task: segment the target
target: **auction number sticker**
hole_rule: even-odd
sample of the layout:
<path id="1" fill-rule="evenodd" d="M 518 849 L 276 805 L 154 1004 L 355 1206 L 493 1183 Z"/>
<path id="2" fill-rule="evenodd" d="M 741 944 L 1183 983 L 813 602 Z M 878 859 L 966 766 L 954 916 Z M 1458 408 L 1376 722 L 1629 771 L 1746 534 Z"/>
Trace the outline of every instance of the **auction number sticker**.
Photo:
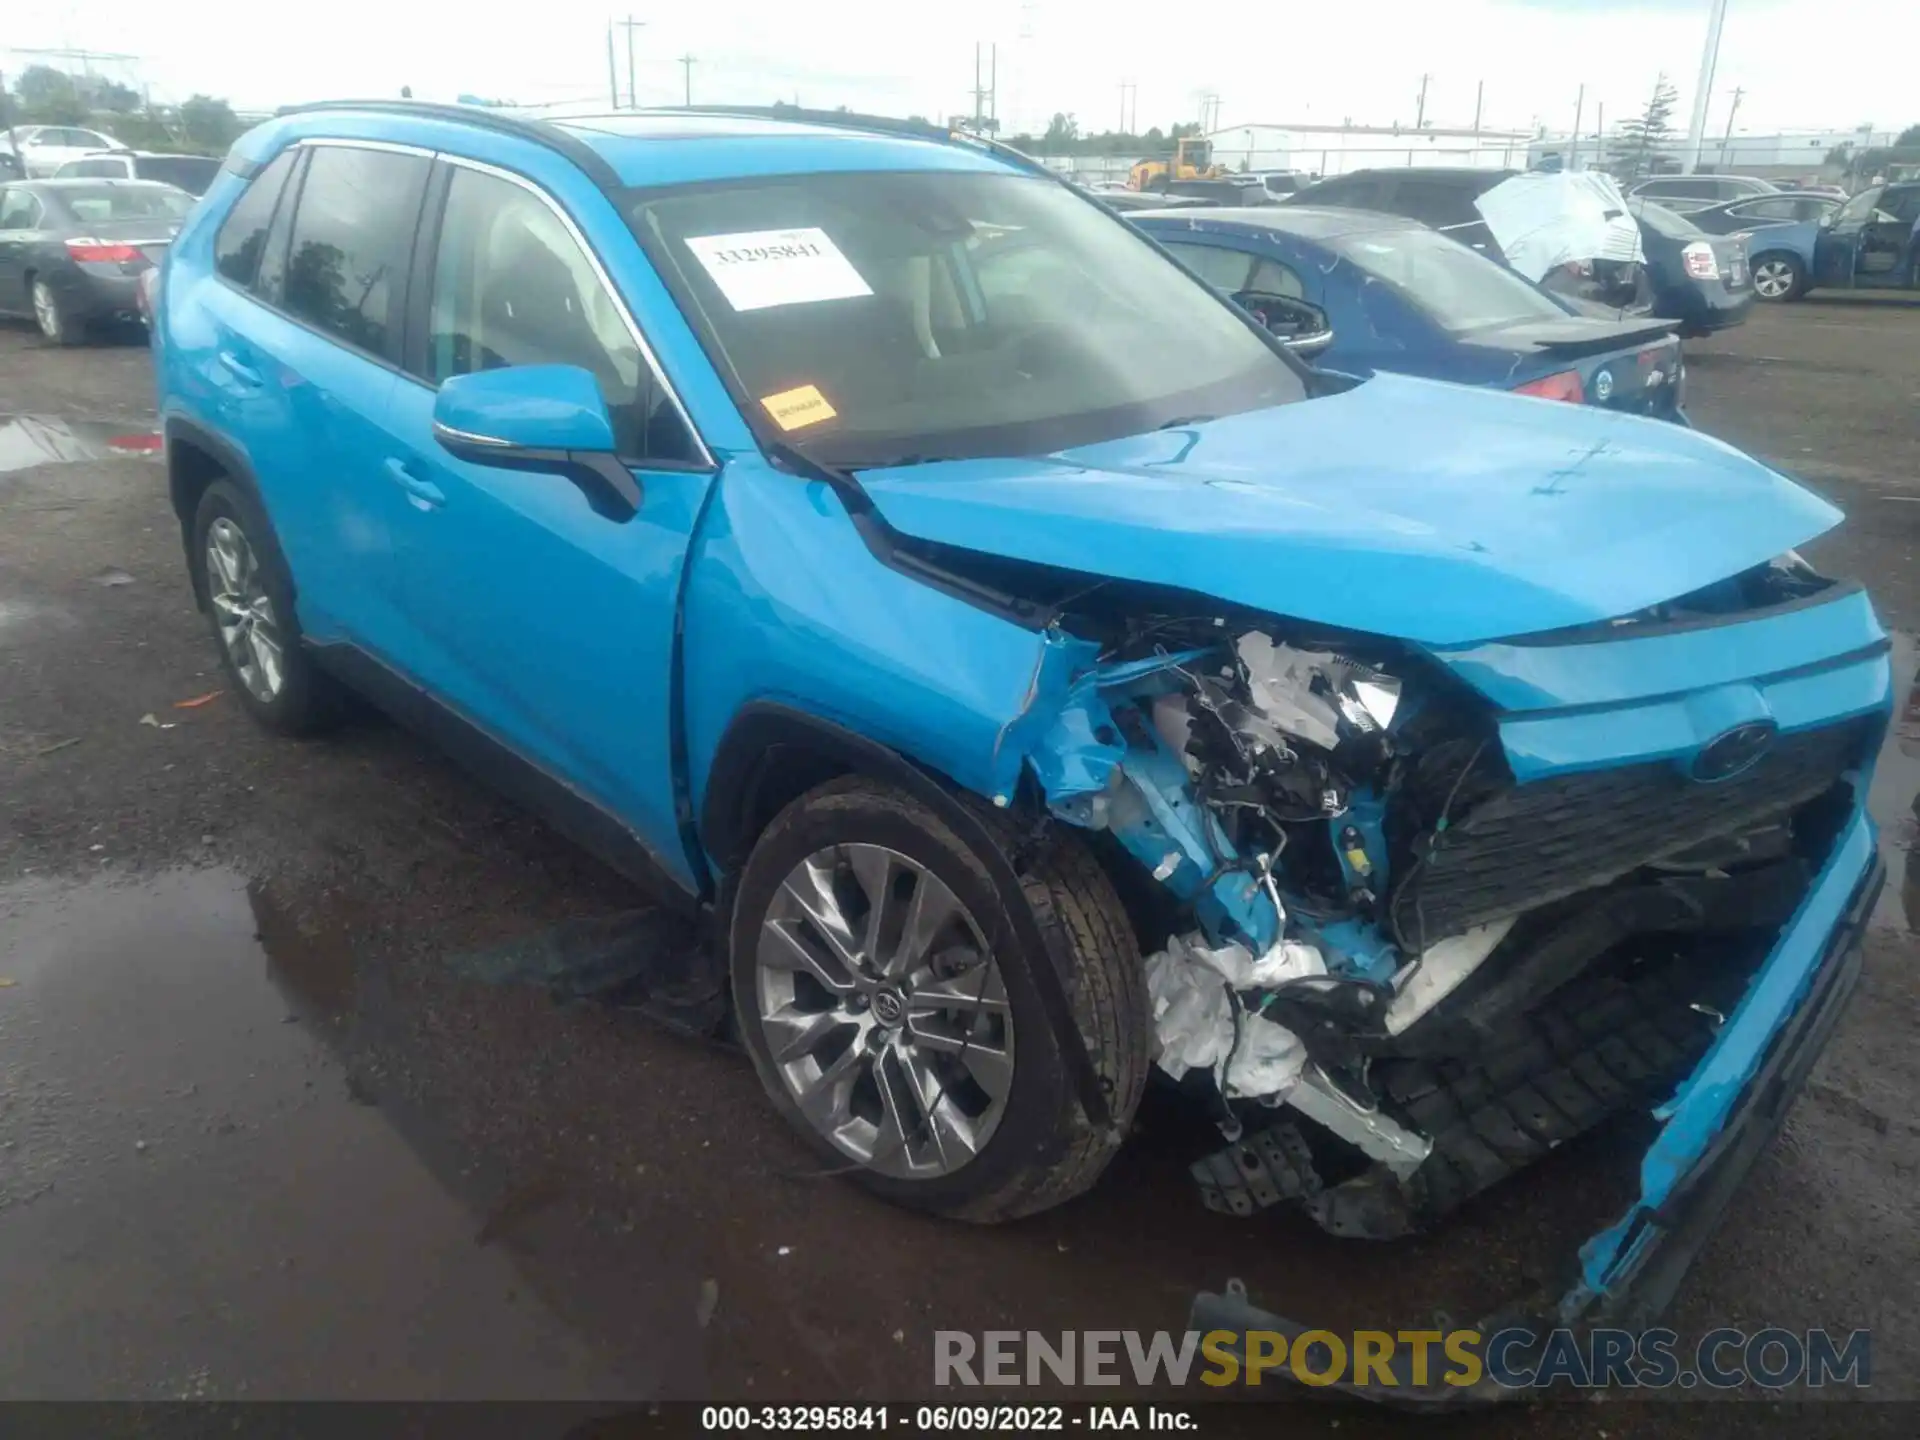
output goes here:
<path id="1" fill-rule="evenodd" d="M 735 311 L 750 311 L 777 306 L 872 295 L 872 290 L 824 231 L 816 227 L 686 238 L 685 244 L 714 280 Z"/>

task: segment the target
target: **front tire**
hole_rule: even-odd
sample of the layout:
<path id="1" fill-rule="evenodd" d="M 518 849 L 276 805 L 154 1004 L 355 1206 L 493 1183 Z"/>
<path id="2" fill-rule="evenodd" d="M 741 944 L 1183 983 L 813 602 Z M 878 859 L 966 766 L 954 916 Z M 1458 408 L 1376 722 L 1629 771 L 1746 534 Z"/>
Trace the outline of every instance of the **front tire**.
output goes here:
<path id="1" fill-rule="evenodd" d="M 1761 299 L 1773 302 L 1788 302 L 1800 299 L 1807 291 L 1805 266 L 1796 256 L 1780 253 L 1763 254 L 1751 262 L 1750 270 L 1756 293 Z"/>
<path id="2" fill-rule="evenodd" d="M 36 277 L 31 284 L 31 300 L 36 323 L 43 337 L 48 343 L 64 347 L 79 345 L 85 339 L 83 323 L 72 314 L 66 303 L 43 277 Z"/>
<path id="3" fill-rule="evenodd" d="M 193 528 L 193 579 L 203 600 L 231 687 L 251 716 L 269 730 L 288 735 L 311 735 L 333 727 L 342 716 L 342 697 L 335 682 L 318 668 L 302 641 L 295 610 L 292 580 L 271 527 L 256 499 L 243 488 L 224 478 L 208 486 L 197 506 Z"/>
<path id="4" fill-rule="evenodd" d="M 1137 941 L 1107 877 L 1076 836 L 1046 834 L 1022 868 L 1022 893 L 1008 900 L 977 853 L 930 808 L 900 790 L 862 777 L 826 783 L 789 805 L 760 836 L 736 887 L 728 938 L 733 996 L 741 1036 L 772 1102 L 824 1160 L 895 1203 L 977 1222 L 999 1222 L 1052 1207 L 1091 1187 L 1116 1152 L 1139 1102 L 1149 1064 L 1150 1023 Z M 1050 965 L 1061 978 L 1112 1117 L 1099 1131 L 1088 1122 L 1034 985 L 1036 965 Z M 1024 953 L 1008 904 L 1025 905 L 1044 942 L 1043 954 Z M 989 831 L 1003 830 L 1002 816 L 982 813 Z"/>

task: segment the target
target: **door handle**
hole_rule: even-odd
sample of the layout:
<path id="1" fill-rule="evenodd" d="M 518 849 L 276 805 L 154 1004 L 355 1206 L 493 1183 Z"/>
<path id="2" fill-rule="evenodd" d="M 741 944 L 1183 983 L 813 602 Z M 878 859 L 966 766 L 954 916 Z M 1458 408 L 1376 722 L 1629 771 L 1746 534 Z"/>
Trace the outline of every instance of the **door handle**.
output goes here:
<path id="1" fill-rule="evenodd" d="M 389 474 L 405 490 L 416 507 L 423 510 L 437 508 L 445 504 L 445 494 L 436 484 L 419 476 L 407 461 L 396 457 L 387 459 L 385 466 Z"/>
<path id="2" fill-rule="evenodd" d="M 248 388 L 261 388 L 264 383 L 260 373 L 231 350 L 221 349 L 217 356 L 219 362 L 235 379 Z"/>

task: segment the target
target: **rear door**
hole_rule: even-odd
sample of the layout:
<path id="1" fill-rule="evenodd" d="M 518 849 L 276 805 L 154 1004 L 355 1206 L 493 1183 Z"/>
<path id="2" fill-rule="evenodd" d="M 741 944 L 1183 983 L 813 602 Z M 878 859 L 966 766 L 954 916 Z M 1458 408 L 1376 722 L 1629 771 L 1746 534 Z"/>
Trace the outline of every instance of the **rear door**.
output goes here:
<path id="1" fill-rule="evenodd" d="M 315 640 L 349 639 L 378 654 L 392 649 L 400 626 L 392 564 L 393 526 L 406 501 L 384 465 L 391 449 L 384 428 L 402 349 L 410 256 L 432 159 L 426 152 L 329 140 L 301 144 L 306 154 L 257 240 L 238 232 L 239 204 L 217 241 L 217 269 L 245 273 L 245 251 L 254 248 L 254 277 L 247 291 L 222 284 L 215 368 L 247 447 L 279 540 L 296 578 L 302 627 Z"/>
<path id="2" fill-rule="evenodd" d="M 553 193 L 529 178 L 443 156 L 434 185 L 438 218 L 423 231 L 419 270 L 421 332 L 393 398 L 387 451 L 380 459 L 395 494 L 408 494 L 398 545 L 408 629 L 396 658 L 425 688 L 622 822 L 672 876 L 692 882 L 675 805 L 671 741 L 677 596 L 693 530 L 714 477 L 713 463 L 658 369 L 640 326 L 581 224 Z M 432 419 L 437 387 L 450 377 L 490 368 L 550 364 L 578 365 L 596 377 L 614 423 L 619 453 L 644 492 L 638 514 L 616 518 L 598 512 L 576 486 L 560 475 L 499 468 L 457 460 L 434 441 Z M 604 243 L 638 247 L 623 227 L 607 226 Z"/>

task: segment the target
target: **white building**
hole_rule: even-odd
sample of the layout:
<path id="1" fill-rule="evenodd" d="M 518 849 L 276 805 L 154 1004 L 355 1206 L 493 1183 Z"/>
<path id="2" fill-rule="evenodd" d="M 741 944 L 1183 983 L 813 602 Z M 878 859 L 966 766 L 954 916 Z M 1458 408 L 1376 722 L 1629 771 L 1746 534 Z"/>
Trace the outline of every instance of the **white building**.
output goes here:
<path id="1" fill-rule="evenodd" d="M 1234 171 L 1298 170 L 1325 176 L 1374 167 L 1433 166 L 1499 169 L 1525 167 L 1530 135 L 1524 132 L 1423 127 L 1293 124 L 1252 124 L 1227 127 L 1210 133 L 1216 162 Z"/>
<path id="2" fill-rule="evenodd" d="M 1704 171 L 1774 178 L 1802 178 L 1824 174 L 1835 179 L 1844 167 L 1827 167 L 1827 156 L 1843 145 L 1856 151 L 1893 145 L 1896 134 L 1864 127 L 1856 130 L 1808 130 L 1756 135 L 1708 136 L 1702 146 L 1700 168 Z M 1574 168 L 1587 169 L 1603 160 L 1606 141 L 1596 133 L 1583 134 L 1575 154 L 1571 137 L 1563 133 L 1534 139 L 1527 145 L 1527 165 L 1557 160 L 1564 165 L 1571 156 Z M 1681 138 L 1659 152 L 1677 170 L 1684 162 L 1684 142 Z"/>

